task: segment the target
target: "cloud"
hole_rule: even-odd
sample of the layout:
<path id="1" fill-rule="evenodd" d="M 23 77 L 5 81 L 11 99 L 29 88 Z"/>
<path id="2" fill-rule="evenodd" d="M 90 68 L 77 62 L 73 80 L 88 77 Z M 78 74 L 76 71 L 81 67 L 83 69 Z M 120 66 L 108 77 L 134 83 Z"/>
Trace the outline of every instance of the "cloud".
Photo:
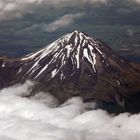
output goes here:
<path id="1" fill-rule="evenodd" d="M 123 8 L 118 8 L 117 11 L 118 13 L 123 14 L 130 14 L 131 13 L 131 9 Z"/>
<path id="2" fill-rule="evenodd" d="M 43 23 L 39 23 L 41 24 L 34 24 L 28 27 L 26 27 L 20 30 L 18 30 L 14 33 L 17 35 L 19 35 L 23 33 L 24 34 L 25 33 L 29 33 L 37 30 L 44 31 L 46 30 L 47 26 L 47 24 Z"/>
<path id="3" fill-rule="evenodd" d="M 139 140 L 140 136 L 140 124 L 139 117 L 140 119 L 140 114 L 134 114 L 134 115 L 127 113 L 123 113 L 117 116 L 109 114 L 107 112 L 100 109 L 95 109 L 95 103 L 83 103 L 80 98 L 73 98 L 69 100 L 63 104 L 59 106 L 58 105 L 53 97 L 47 93 L 37 93 L 35 97 L 30 98 L 20 97 L 30 93 L 30 90 L 34 84 L 29 81 L 22 85 L 16 85 L 12 87 L 4 89 L 0 91 L 0 140 L 28 140 L 26 139 L 35 140 L 73 140 L 71 139 L 78 140 L 93 140 L 91 139 L 100 140 Z M 50 106 L 50 102 L 54 104 Z"/>
<path id="4" fill-rule="evenodd" d="M 43 2 L 51 6 L 59 7 L 70 6 L 74 6 L 86 4 L 106 4 L 108 0 L 52 0 L 54 1 L 50 0 L 44 0 Z"/>
<path id="5" fill-rule="evenodd" d="M 127 29 L 126 31 L 129 37 L 130 35 L 130 37 L 134 36 L 135 32 L 133 29 Z"/>
<path id="6" fill-rule="evenodd" d="M 130 4 L 140 4 L 140 0 L 123 0 L 126 5 L 129 3 Z M 113 1 L 115 0 L 110 0 Z"/>
<path id="7" fill-rule="evenodd" d="M 58 8 L 74 6 L 79 6 L 87 4 L 94 5 L 92 6 L 99 5 L 106 5 L 114 2 L 116 0 L 0 0 L 0 20 L 7 20 L 15 18 L 21 18 L 25 13 L 32 12 L 33 9 L 38 6 L 42 6 L 49 7 Z M 140 0 L 122 0 L 124 1 L 128 2 L 133 3 L 140 4 Z"/>
<path id="8" fill-rule="evenodd" d="M 131 0 L 133 1 L 139 4 L 140 4 L 140 0 Z"/>
<path id="9" fill-rule="evenodd" d="M 48 24 L 44 23 L 38 24 L 34 24 L 30 26 L 20 30 L 16 32 L 17 35 L 23 33 L 28 32 L 39 29 L 40 30 L 44 32 L 53 32 L 59 29 L 67 27 L 73 23 L 74 23 L 74 21 L 84 16 L 84 13 L 77 13 L 73 14 L 67 14 L 50 23 Z"/>
<path id="10" fill-rule="evenodd" d="M 15 18 L 19 18 L 23 16 L 25 14 L 23 13 L 29 12 L 33 9 L 31 8 L 42 3 L 44 1 L 42 0 L 0 0 L 0 20 L 7 20 Z"/>
<path id="11" fill-rule="evenodd" d="M 55 21 L 52 22 L 47 25 L 46 30 L 46 31 L 51 32 L 53 32 L 57 30 L 58 29 L 66 27 L 72 24 L 76 19 L 80 18 L 85 14 L 81 13 L 78 13 L 74 14 L 67 14 L 59 18 Z"/>
<path id="12" fill-rule="evenodd" d="M 23 0 L 25 1 L 21 0 L 0 0 L 0 20 L 8 20 L 14 18 L 19 18 L 23 16 L 24 14 L 32 11 L 32 8 L 40 5 L 45 6 L 43 5 L 50 7 L 50 6 L 53 7 L 60 8 L 66 6 L 72 6 L 81 5 L 86 3 L 93 4 L 101 4 L 106 3 L 106 0 Z"/>

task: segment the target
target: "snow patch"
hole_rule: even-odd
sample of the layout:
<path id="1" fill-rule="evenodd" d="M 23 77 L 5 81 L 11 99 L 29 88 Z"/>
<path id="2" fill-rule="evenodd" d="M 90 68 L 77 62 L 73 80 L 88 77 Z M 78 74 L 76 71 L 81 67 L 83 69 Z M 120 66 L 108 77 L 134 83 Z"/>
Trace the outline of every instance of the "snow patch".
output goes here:
<path id="1" fill-rule="evenodd" d="M 3 68 L 6 66 L 6 62 L 5 61 L 2 65 L 2 69 Z"/>
<path id="2" fill-rule="evenodd" d="M 33 59 L 40 53 L 44 51 L 44 49 L 41 50 L 36 52 L 37 53 L 30 54 L 20 59 L 22 61 L 26 61 L 32 59 Z"/>
<path id="3" fill-rule="evenodd" d="M 87 58 L 87 59 L 92 66 L 92 67 L 94 71 L 95 73 L 96 71 L 95 67 L 96 61 L 96 55 L 94 54 L 92 54 L 92 57 L 89 55 L 88 50 L 86 47 L 83 52 L 85 58 Z M 93 57 L 93 61 L 92 59 Z"/>
<path id="4" fill-rule="evenodd" d="M 77 49 L 77 51 L 75 56 L 77 63 L 77 69 L 79 69 L 80 65 L 80 44 Z"/>
<path id="5" fill-rule="evenodd" d="M 52 77 L 51 78 L 55 77 L 55 76 L 57 73 L 57 69 L 56 69 L 52 71 Z"/>

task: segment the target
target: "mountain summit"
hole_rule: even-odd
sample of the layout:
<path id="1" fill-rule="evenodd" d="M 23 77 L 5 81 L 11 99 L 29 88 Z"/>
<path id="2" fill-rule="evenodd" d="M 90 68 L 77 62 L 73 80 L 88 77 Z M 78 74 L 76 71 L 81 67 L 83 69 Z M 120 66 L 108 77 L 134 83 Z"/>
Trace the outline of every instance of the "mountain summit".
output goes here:
<path id="1" fill-rule="evenodd" d="M 101 41 L 91 37 L 83 33 L 78 31 L 73 32 L 65 35 L 46 47 L 45 48 L 21 58 L 15 59 L 11 59 L 3 57 L 0 58 L 0 82 L 1 88 L 20 82 L 23 82 L 29 79 L 36 81 L 36 85 L 31 95 L 29 96 L 33 96 L 37 90 L 42 91 L 48 91 L 57 98 L 60 103 L 62 103 L 68 99 L 74 96 L 78 96 L 82 97 L 84 101 L 99 101 L 114 104 L 121 107 L 122 109 L 129 110 L 133 108 L 140 111 L 140 107 L 136 107 L 136 102 L 139 98 L 140 90 L 140 72 L 135 64 L 131 63 L 119 56 L 114 53 L 106 44 Z"/>
<path id="2" fill-rule="evenodd" d="M 20 59 L 21 63 L 26 64 L 26 69 L 27 67 L 27 62 L 29 67 L 27 72 L 24 74 L 34 79 L 40 79 L 44 78 L 48 81 L 55 77 L 59 78 L 61 80 L 70 79 L 73 77 L 75 77 L 79 79 L 82 75 L 86 73 L 89 77 L 92 76 L 96 76 L 106 71 L 111 72 L 114 68 L 115 72 L 117 70 L 121 70 L 128 67 L 127 63 L 125 63 L 124 59 L 121 58 L 114 54 L 111 49 L 101 42 L 97 40 L 90 37 L 83 33 L 78 31 L 74 31 L 74 32 L 67 34 L 45 48 L 35 53 L 29 55 Z M 18 73 L 22 73 L 22 69 L 21 71 Z M 23 69 L 23 66 L 20 68 Z M 47 77 L 46 79 L 46 75 L 48 75 Z"/>

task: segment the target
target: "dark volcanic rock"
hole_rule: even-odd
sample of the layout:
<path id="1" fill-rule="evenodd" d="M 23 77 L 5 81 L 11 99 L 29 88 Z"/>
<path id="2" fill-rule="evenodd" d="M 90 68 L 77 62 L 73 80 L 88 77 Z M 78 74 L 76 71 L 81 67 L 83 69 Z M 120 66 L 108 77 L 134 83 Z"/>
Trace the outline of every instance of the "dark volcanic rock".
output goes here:
<path id="1" fill-rule="evenodd" d="M 92 101 L 103 102 L 103 104 L 110 104 L 118 107 L 126 111 L 136 112 L 140 111 L 140 66 L 133 63 L 128 62 L 124 59 L 116 54 L 105 44 L 103 42 L 90 37 L 83 33 L 75 31 L 66 35 L 65 35 L 56 41 L 45 48 L 21 58 L 17 59 L 10 59 L 2 57 L 0 59 L 0 88 L 2 88 L 19 82 L 23 82 L 28 79 L 36 81 L 36 85 L 33 90 L 31 96 L 35 95 L 35 91 L 43 90 L 44 91 L 48 91 L 57 98 L 60 103 L 64 102 L 69 98 L 73 96 L 81 96 L 84 101 Z"/>

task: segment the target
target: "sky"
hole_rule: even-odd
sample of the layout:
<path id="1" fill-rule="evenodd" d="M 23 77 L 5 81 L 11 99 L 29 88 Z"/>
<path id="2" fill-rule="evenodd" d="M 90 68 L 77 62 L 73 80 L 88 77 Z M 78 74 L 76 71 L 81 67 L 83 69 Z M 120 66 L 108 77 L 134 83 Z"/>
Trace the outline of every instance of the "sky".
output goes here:
<path id="1" fill-rule="evenodd" d="M 71 7 L 85 6 L 89 5 L 95 7 L 99 7 L 101 8 L 106 6 L 108 8 L 112 7 L 115 5 L 116 5 L 116 9 L 115 10 L 123 14 L 125 14 L 133 12 L 137 10 L 137 8 L 140 4 L 140 0 L 102 0 L 64 0 L 23 0 L 0 0 L 0 19 L 1 21 L 6 20 L 10 20 L 15 19 L 22 18 L 28 13 L 37 13 L 35 8 L 37 7 L 41 7 L 52 8 L 59 10 L 60 9 Z M 69 11 L 68 13 L 70 14 Z M 56 21 L 58 20 L 57 18 Z M 63 16 L 65 16 L 64 14 Z M 60 16 L 59 18 L 61 18 Z M 86 11 L 85 12 L 86 14 Z"/>
<path id="2" fill-rule="evenodd" d="M 140 18 L 138 18 L 140 15 L 140 0 L 0 0 L 0 55 L 6 55 L 14 57 L 22 56 L 37 50 L 49 44 L 65 34 L 71 32 L 75 30 L 79 30 L 97 38 L 101 39 L 107 43 L 113 48 L 121 49 L 122 45 L 125 46 L 129 46 L 127 47 L 139 45 L 140 27 Z M 137 48 L 135 47 L 127 48 L 129 53 L 132 48 L 134 52 Z"/>

